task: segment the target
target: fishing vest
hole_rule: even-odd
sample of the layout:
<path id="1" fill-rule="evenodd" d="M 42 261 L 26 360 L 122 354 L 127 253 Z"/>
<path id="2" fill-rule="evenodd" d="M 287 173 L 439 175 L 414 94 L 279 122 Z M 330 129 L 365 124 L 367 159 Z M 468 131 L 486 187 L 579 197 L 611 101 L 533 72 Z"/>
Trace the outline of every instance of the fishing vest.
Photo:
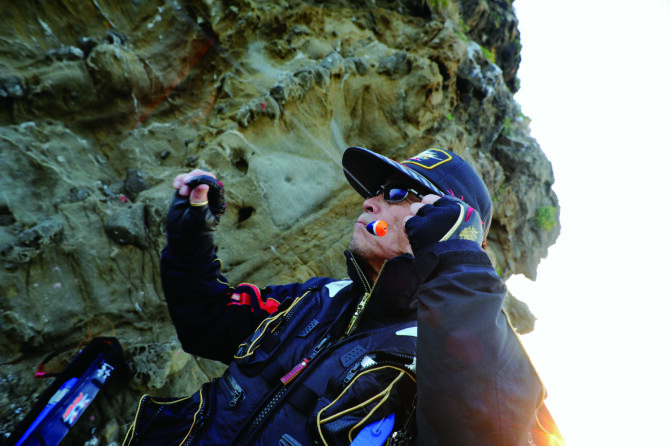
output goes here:
<path id="1" fill-rule="evenodd" d="M 311 289 L 301 296 L 285 300 L 276 313 L 266 319 L 246 341 L 239 346 L 235 359 L 222 376 L 205 384 L 192 396 L 180 399 L 164 399 L 146 396 L 140 401 L 135 420 L 124 441 L 124 445 L 238 445 L 273 444 L 297 446 L 350 444 L 363 428 L 394 414 L 393 435 L 407 443 L 415 436 L 414 410 L 416 406 L 416 321 L 411 318 L 407 321 L 361 326 L 347 336 L 343 334 L 351 330 L 351 315 L 361 297 L 354 292 L 351 281 L 340 281 Z"/>

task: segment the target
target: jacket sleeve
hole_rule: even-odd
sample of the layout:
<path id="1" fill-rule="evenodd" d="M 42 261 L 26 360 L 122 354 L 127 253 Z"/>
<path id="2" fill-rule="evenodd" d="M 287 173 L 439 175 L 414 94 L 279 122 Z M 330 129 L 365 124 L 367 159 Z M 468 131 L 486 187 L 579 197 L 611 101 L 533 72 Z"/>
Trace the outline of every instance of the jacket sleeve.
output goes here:
<path id="1" fill-rule="evenodd" d="M 421 282 L 418 293 L 417 383 L 418 387 L 417 416 L 419 444 L 495 445 L 502 446 L 528 444 L 528 430 L 535 420 L 535 411 L 544 396 L 544 390 L 525 352 L 502 310 L 506 287 L 495 271 L 487 255 L 475 243 L 459 240 L 449 240 L 435 245 L 435 249 L 416 258 L 415 266 Z"/>
<path id="2" fill-rule="evenodd" d="M 231 286 L 221 272 L 222 261 L 215 255 L 212 236 L 209 234 L 185 239 L 173 234 L 168 234 L 168 242 L 161 255 L 161 278 L 163 290 L 171 318 L 184 351 L 200 356 L 229 364 L 238 346 L 252 333 L 262 320 L 277 310 L 282 301 L 294 296 L 300 292 L 301 284 L 294 284 L 261 288 L 251 284 L 243 283 L 236 286 Z"/>

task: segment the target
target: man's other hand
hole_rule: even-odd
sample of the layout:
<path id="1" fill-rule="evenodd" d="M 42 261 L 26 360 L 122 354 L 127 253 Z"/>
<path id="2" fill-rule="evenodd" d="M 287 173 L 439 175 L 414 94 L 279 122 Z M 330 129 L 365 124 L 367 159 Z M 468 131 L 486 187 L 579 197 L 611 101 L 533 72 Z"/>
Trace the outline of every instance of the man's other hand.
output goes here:
<path id="1" fill-rule="evenodd" d="M 480 246 L 483 240 L 483 227 L 480 215 L 475 209 L 457 198 L 449 196 L 441 197 L 430 194 L 424 197 L 420 203 L 413 203 L 410 207 L 411 215 L 405 218 L 405 227 L 413 251 L 416 255 L 423 249 L 437 242 L 453 239 L 467 240 L 475 242 Z"/>

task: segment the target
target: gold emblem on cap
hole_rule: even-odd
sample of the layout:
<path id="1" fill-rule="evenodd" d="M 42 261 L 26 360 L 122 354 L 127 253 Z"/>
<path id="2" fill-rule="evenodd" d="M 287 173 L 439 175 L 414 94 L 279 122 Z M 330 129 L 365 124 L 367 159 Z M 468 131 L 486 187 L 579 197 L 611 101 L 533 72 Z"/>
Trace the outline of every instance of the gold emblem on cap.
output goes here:
<path id="1" fill-rule="evenodd" d="M 453 158 L 449 153 L 441 149 L 435 148 L 430 148 L 413 157 L 406 161 L 403 161 L 402 164 L 414 164 L 429 170 L 434 168 L 444 163 L 451 161 Z M 419 161 L 413 161 L 414 159 L 418 160 L 442 160 L 441 161 L 431 166 L 424 165 Z M 436 151 L 443 153 L 446 157 L 445 159 L 440 159 L 442 158 L 433 152 Z"/>

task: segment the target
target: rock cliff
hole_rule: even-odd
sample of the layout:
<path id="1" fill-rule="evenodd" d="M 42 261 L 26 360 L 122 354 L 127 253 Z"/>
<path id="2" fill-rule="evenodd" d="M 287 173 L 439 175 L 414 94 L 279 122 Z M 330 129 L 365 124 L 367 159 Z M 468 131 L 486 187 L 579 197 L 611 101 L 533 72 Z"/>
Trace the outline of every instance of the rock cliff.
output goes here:
<path id="1" fill-rule="evenodd" d="M 215 171 L 226 186 L 229 208 L 215 239 L 230 280 L 266 284 L 302 280 L 314 275 L 345 276 L 343 257 L 361 201 L 347 184 L 340 166 L 341 153 L 349 145 L 365 146 L 399 160 L 433 146 L 451 148 L 473 163 L 489 186 L 495 207 L 488 251 L 503 278 L 519 273 L 534 279 L 537 265 L 560 233 L 551 165 L 529 132 L 528 121 L 512 96 L 519 87 L 520 38 L 511 0 L 383 1 L 215 0 L 10 2 L 0 7 L 0 251 L 0 433 L 9 433 L 49 382 L 32 378 L 41 358 L 64 345 L 80 346 L 96 335 L 117 336 L 123 345 L 131 375 L 119 390 L 101 395 L 65 442 L 72 444 L 119 444 L 141 394 L 168 395 L 190 394 L 223 366 L 182 353 L 163 301 L 158 265 L 173 177 L 197 166 Z M 526 306 L 510 296 L 507 306 L 520 333 L 532 330 L 534 318 Z"/>

